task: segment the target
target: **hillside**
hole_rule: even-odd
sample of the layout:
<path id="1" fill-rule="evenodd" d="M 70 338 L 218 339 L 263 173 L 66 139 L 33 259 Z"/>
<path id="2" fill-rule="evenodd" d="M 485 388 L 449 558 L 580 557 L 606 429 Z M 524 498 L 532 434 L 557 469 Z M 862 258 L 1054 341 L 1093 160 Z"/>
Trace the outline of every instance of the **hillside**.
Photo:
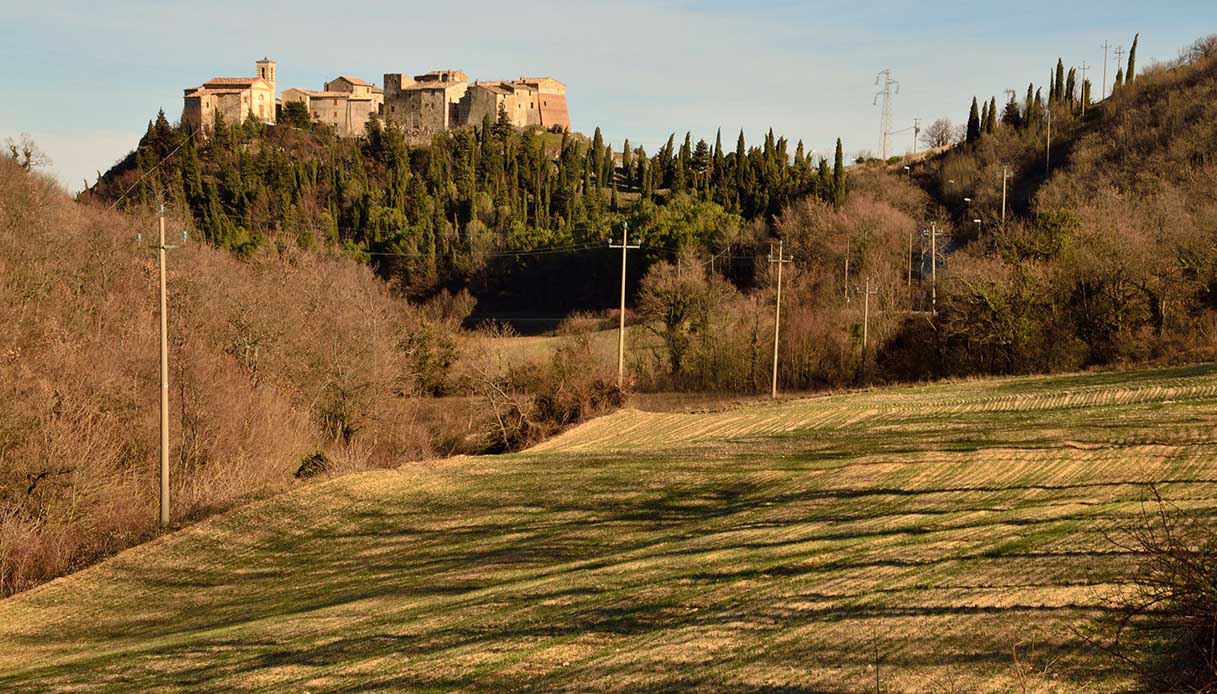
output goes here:
<path id="1" fill-rule="evenodd" d="M 638 271 L 688 245 L 720 252 L 734 243 L 751 242 L 739 234 L 746 221 L 769 218 L 792 200 L 813 193 L 830 199 L 835 179 L 844 175 L 839 160 L 833 177 L 825 160 L 816 165 L 810 153 L 769 131 L 761 144 L 748 146 L 741 131 L 733 149 L 720 133 L 712 144 L 686 133 L 682 144 L 675 134 L 653 155 L 625 141 L 616 147 L 604 141 L 598 128 L 592 137 L 513 128 L 507 120 L 442 132 L 425 146 L 411 145 L 398 127 L 374 120 L 360 137 L 339 139 L 328 125 L 284 117 L 277 125 L 216 123 L 215 132 L 204 139 L 187 125 L 171 124 L 161 112 L 129 156 L 105 174 L 84 196 L 128 209 L 146 209 L 163 198 L 211 244 L 245 255 L 269 244 L 342 250 L 372 265 L 379 275 L 412 296 L 431 296 L 443 289 L 470 289 L 484 307 L 506 315 L 545 309 L 560 316 L 574 310 L 613 306 L 613 264 L 606 261 L 607 241 L 618 238 L 628 222 L 632 240 L 643 244 Z"/>
<path id="2" fill-rule="evenodd" d="M 188 522 L 253 498 L 293 487 L 304 459 L 321 460 L 330 474 L 400 464 L 403 460 L 435 457 L 480 420 L 434 407 L 431 395 L 444 389 L 457 349 L 452 326 L 392 295 L 367 267 L 341 255 L 276 248 L 242 259 L 193 239 L 181 240 L 181 219 L 168 219 L 171 474 L 174 523 Z M 71 200 L 48 179 L 0 157 L 0 596 L 25 589 L 155 535 L 158 475 L 158 306 L 154 216 L 130 215 Z"/>
<path id="3" fill-rule="evenodd" d="M 1133 568 L 1132 557 L 1113 548 L 1103 533 L 1137 514 L 1149 481 L 1184 508 L 1212 508 L 1217 424 L 1217 367 L 976 381 L 753 405 L 704 414 L 622 412 L 587 424 L 529 452 L 492 458 L 460 458 L 359 474 L 311 486 L 209 520 L 0 603 L 0 688 L 29 691 L 258 689 L 661 691 L 675 689 L 808 692 L 833 691 L 1111 692 L 1136 683 L 1112 661 L 1085 646 L 1071 628 L 1085 629 L 1104 612 L 1104 599 Z"/>

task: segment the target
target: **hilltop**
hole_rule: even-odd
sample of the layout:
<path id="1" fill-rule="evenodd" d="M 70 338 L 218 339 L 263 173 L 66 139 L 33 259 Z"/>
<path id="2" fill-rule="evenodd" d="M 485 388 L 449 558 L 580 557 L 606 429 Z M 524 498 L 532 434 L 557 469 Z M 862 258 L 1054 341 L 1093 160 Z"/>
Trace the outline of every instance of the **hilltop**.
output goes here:
<path id="1" fill-rule="evenodd" d="M 347 476 L 230 512 L 0 603 L 0 687 L 16 689 L 344 689 L 656 691 L 693 688 L 756 691 L 882 691 L 1109 692 L 1136 686 L 1136 677 L 1080 639 L 1108 609 L 1105 601 L 1135 568 L 1135 557 L 1113 546 L 1105 534 L 1139 513 L 1149 481 L 1185 509 L 1212 509 L 1217 420 L 1217 369 L 1200 367 L 1149 372 L 975 381 L 738 407 L 707 414 L 623 412 L 584 425 L 532 451 L 493 458 L 460 458 Z"/>

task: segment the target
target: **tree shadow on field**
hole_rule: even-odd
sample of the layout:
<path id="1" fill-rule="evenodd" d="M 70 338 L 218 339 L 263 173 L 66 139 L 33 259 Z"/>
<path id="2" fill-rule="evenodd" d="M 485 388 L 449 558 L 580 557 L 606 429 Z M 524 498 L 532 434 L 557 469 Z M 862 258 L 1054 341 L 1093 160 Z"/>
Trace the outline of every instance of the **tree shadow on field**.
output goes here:
<path id="1" fill-rule="evenodd" d="M 1081 607 L 1013 603 L 967 604 L 949 593 L 978 587 L 973 576 L 1008 560 L 1044 562 L 1043 576 L 1018 585 L 1046 589 L 1076 585 L 1054 566 L 1109 557 L 1035 546 L 1035 533 L 1056 534 L 1094 516 L 1074 511 L 1043 518 L 1017 517 L 1024 504 L 1041 507 L 1080 495 L 1116 497 L 1127 482 L 1027 482 L 1009 485 L 938 483 L 916 490 L 888 484 L 864 485 L 852 478 L 811 478 L 806 470 L 739 461 L 683 459 L 655 473 L 633 456 L 524 456 L 445 470 L 443 484 L 428 486 L 386 472 L 384 488 L 356 493 L 339 482 L 242 510 L 178 533 L 130 558 L 109 562 L 107 575 L 71 598 L 81 609 L 64 623 L 23 636 L 13 647 L 71 654 L 0 675 L 0 689 L 90 686 L 218 688 L 272 671 L 296 672 L 289 689 L 323 673 L 327 688 L 515 690 L 583 682 L 629 682 L 633 692 L 729 685 L 729 670 L 760 664 L 777 669 L 806 668 L 810 663 L 863 672 L 870 632 L 860 626 L 893 622 L 905 626 L 882 636 L 890 663 L 929 668 L 944 660 L 991 671 L 1008 665 L 1011 624 L 1044 625 L 1076 618 Z M 730 634 L 714 673 L 691 677 L 656 653 L 690 634 Z M 507 673 L 511 664 L 533 661 L 538 644 L 591 643 L 592 655 L 530 673 Z M 837 579 L 886 573 L 935 587 L 936 593 L 863 581 L 836 587 Z M 937 535 L 949 541 L 939 557 L 900 555 L 912 537 Z M 978 632 L 948 637 L 923 634 L 914 626 L 928 622 L 960 625 Z M 727 686 L 738 691 L 826 692 L 813 685 Z M 388 664 L 374 678 L 342 671 L 381 658 Z M 983 531 L 999 526 L 1021 543 L 1001 545 Z M 1217 484 L 1217 480 L 1177 479 L 1170 484 Z M 969 517 L 944 526 L 961 508 Z"/>

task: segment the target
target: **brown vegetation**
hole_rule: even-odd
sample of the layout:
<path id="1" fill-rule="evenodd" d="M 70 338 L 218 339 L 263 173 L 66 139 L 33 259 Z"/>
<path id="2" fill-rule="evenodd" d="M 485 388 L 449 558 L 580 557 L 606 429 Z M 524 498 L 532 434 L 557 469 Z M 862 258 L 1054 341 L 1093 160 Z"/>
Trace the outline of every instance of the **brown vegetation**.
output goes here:
<path id="1" fill-rule="evenodd" d="M 368 268 L 344 257 L 298 252 L 288 243 L 245 260 L 188 240 L 169 252 L 172 488 L 174 519 L 182 522 L 290 484 L 304 460 L 331 472 L 392 465 L 441 452 L 443 418 L 422 411 L 416 394 L 443 391 L 455 349 L 448 327 L 391 296 Z M 155 229 L 155 223 L 72 203 L 49 180 L 5 159 L 0 168 L 0 592 L 18 591 L 146 538 L 154 532 L 157 478 L 158 398 L 156 264 L 148 232 L 138 241 L 136 231 Z"/>

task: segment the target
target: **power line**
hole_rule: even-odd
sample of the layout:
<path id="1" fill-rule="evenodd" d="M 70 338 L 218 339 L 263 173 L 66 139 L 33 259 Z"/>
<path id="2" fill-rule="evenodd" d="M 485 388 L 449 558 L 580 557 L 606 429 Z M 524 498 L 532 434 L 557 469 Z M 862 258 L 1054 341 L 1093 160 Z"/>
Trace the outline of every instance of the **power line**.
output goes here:
<path id="1" fill-rule="evenodd" d="M 187 131 L 187 136 L 180 143 L 155 165 L 146 171 L 112 203 L 108 209 L 112 210 L 116 208 L 118 204 L 124 200 L 128 194 L 138 186 L 147 176 L 156 171 L 179 151 L 188 141 L 194 137 L 195 130 L 191 129 Z M 141 149 L 137 147 L 136 151 Z"/>

